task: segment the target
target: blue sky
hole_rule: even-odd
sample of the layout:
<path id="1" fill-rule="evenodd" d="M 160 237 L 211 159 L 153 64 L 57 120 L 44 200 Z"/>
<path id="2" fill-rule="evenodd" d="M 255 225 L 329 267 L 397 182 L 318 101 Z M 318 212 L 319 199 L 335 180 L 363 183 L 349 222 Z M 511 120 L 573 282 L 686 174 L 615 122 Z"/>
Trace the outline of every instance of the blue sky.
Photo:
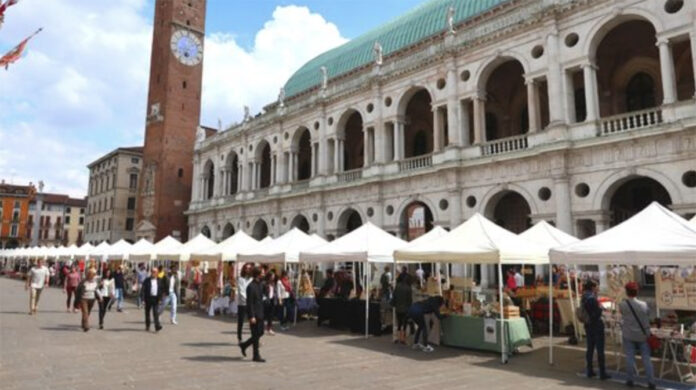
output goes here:
<path id="1" fill-rule="evenodd" d="M 112 0 L 108 1 L 80 0 L 23 0 L 7 10 L 4 26 L 0 30 L 0 51 L 5 52 L 38 27 L 44 27 L 44 31 L 31 42 L 24 58 L 6 71 L 0 70 L 0 151 L 0 179 L 20 184 L 43 179 L 48 191 L 84 196 L 87 184 L 87 164 L 116 147 L 142 144 L 146 101 L 154 0 Z M 241 119 L 243 105 L 249 105 L 254 113 L 276 98 L 279 89 L 293 72 L 311 58 L 398 16 L 421 3 L 417 0 L 208 0 L 201 123 L 216 126 L 219 118 L 225 126 Z"/>

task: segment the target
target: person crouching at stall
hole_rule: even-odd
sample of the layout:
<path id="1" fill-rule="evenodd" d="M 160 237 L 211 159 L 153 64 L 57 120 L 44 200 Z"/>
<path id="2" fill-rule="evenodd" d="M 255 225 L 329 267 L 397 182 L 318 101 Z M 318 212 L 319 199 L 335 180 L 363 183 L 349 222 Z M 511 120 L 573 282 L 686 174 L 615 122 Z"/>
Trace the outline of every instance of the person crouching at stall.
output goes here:
<path id="1" fill-rule="evenodd" d="M 648 381 L 648 385 L 650 389 L 655 389 L 653 368 L 651 360 L 651 349 L 647 341 L 650 333 L 649 309 L 647 303 L 636 298 L 638 294 L 638 284 L 635 282 L 630 282 L 625 285 L 625 290 L 627 297 L 619 304 L 622 320 L 622 343 L 626 357 L 627 379 L 626 385 L 632 387 L 634 384 L 635 371 L 636 367 L 635 360 L 636 349 L 640 352 Z"/>
<path id="2" fill-rule="evenodd" d="M 605 380 L 610 378 L 606 371 L 605 362 L 605 336 L 604 325 L 602 319 L 602 310 L 597 297 L 598 286 L 594 281 L 588 280 L 584 285 L 583 294 L 581 302 L 582 308 L 586 314 L 586 320 L 584 324 L 586 335 L 587 348 L 586 351 L 586 371 L 588 379 L 596 376 L 593 367 L 593 359 L 594 351 L 596 348 L 600 375 L 600 379 Z"/>
<path id="3" fill-rule="evenodd" d="M 428 344 L 428 330 L 425 318 L 425 314 L 434 314 L 438 319 L 442 319 L 444 316 L 439 312 L 444 304 L 444 299 L 440 296 L 433 296 L 435 297 L 430 297 L 423 301 L 416 302 L 409 308 L 407 316 L 416 323 L 417 327 L 414 340 L 413 348 L 416 349 L 420 348 L 424 352 L 431 352 L 435 349 Z M 419 341 L 423 341 L 420 344 Z"/>
<path id="4" fill-rule="evenodd" d="M 391 304 L 395 309 L 397 324 L 397 339 L 393 342 L 406 345 L 406 333 L 407 315 L 412 303 L 412 298 L 411 277 L 406 272 L 402 272 L 397 278 L 397 282 L 393 294 L 393 298 Z"/>

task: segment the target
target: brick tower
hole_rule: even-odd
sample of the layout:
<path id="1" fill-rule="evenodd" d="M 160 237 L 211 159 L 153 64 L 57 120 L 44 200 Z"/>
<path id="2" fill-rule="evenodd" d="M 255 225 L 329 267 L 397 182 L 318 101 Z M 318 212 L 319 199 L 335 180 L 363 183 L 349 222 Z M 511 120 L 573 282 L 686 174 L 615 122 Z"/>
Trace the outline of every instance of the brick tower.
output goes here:
<path id="1" fill-rule="evenodd" d="M 187 221 L 184 212 L 188 206 L 191 194 L 193 152 L 196 132 L 200 118 L 203 47 L 205 24 L 206 0 L 156 0 L 153 35 L 143 163 L 143 171 L 140 176 L 138 200 L 138 213 L 136 237 L 157 241 L 169 234 L 183 241 L 187 239 Z"/>

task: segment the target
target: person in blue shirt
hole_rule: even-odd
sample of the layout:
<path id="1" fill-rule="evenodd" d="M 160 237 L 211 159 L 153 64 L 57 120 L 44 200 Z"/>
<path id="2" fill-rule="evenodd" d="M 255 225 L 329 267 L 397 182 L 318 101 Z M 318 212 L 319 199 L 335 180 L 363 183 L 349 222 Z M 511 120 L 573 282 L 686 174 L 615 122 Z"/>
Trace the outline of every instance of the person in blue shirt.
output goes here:
<path id="1" fill-rule="evenodd" d="M 604 325 L 602 319 L 602 310 L 597 297 L 598 286 L 594 281 L 588 280 L 584 285 L 581 303 L 588 315 L 588 321 L 584 324 L 585 328 L 587 348 L 586 351 L 586 371 L 588 379 L 597 376 L 593 369 L 593 357 L 596 348 L 600 379 L 605 380 L 610 378 L 606 371 L 605 362 L 605 336 Z"/>
<path id="2" fill-rule="evenodd" d="M 428 330 L 425 318 L 425 314 L 434 314 L 438 319 L 442 319 L 443 316 L 440 312 L 441 308 L 444 304 L 444 299 L 440 296 L 435 296 L 412 304 L 408 311 L 407 316 L 416 323 L 417 327 L 414 340 L 413 348 L 415 349 L 419 348 L 425 352 L 432 352 L 434 349 L 428 343 Z M 418 342 L 422 339 L 422 343 Z"/>

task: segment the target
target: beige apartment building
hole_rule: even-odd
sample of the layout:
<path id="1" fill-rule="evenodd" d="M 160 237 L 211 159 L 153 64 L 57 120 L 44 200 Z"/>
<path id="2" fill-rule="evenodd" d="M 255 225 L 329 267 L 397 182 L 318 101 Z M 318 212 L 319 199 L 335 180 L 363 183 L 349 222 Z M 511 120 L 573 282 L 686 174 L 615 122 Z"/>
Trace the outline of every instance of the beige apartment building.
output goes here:
<path id="1" fill-rule="evenodd" d="M 104 241 L 111 243 L 124 239 L 131 242 L 135 241 L 136 200 L 139 177 L 141 172 L 143 147 L 123 147 L 114 150 L 88 165 L 90 171 L 85 232 L 85 240 L 94 244 Z"/>

